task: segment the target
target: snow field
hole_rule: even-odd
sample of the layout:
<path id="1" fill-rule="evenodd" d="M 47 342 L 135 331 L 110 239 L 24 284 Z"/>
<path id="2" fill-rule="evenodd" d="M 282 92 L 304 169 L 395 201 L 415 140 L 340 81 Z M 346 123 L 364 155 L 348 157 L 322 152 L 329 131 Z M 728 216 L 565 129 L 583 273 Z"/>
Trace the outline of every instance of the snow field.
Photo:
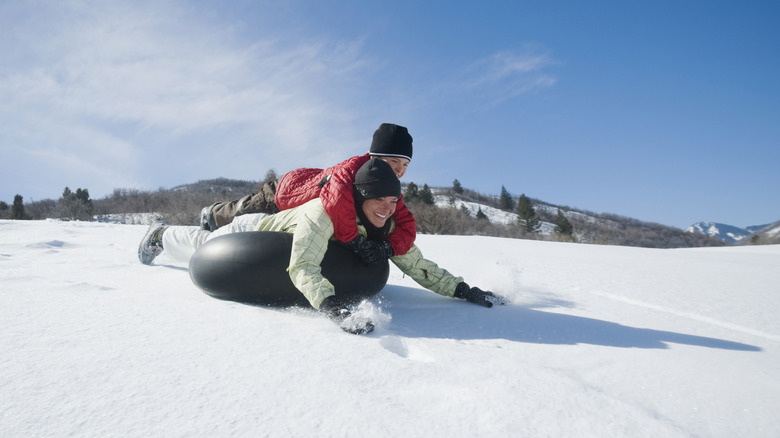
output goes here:
<path id="1" fill-rule="evenodd" d="M 511 305 L 486 309 L 425 291 L 393 267 L 386 290 L 358 310 L 377 321 L 377 331 L 367 336 L 350 336 L 312 310 L 262 308 L 215 300 L 199 291 L 190 281 L 185 266 L 172 264 L 163 254 L 152 267 L 139 264 L 135 251 L 146 226 L 52 221 L 0 221 L 0 366 L 0 428 L 7 437 L 48 436 L 492 436 L 774 437 L 780 435 L 780 348 L 779 246 L 658 250 L 462 236 L 418 236 L 423 254 L 472 284 L 510 297 Z"/>

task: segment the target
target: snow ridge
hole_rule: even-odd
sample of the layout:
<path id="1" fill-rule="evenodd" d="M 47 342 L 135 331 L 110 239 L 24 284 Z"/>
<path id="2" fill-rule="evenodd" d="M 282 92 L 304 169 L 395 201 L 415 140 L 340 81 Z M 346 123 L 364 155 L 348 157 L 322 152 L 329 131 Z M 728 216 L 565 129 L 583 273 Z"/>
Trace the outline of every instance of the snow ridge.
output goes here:
<path id="1" fill-rule="evenodd" d="M 722 240 L 728 243 L 734 243 L 739 241 L 752 234 L 751 232 L 745 229 L 730 225 L 713 222 L 707 222 L 701 221 L 685 229 L 685 232 L 705 234 Z"/>

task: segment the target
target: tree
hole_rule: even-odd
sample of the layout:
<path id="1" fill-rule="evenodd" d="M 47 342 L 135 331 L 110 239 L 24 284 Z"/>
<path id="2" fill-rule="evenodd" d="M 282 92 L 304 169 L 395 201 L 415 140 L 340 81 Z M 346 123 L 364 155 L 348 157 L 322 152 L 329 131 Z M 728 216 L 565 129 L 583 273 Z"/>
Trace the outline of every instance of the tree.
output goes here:
<path id="1" fill-rule="evenodd" d="M 499 200 L 499 208 L 506 211 L 512 211 L 514 208 L 514 201 L 509 193 L 506 188 L 502 184 L 501 190 L 501 194 Z"/>
<path id="2" fill-rule="evenodd" d="M 83 220 L 87 221 L 91 220 L 94 207 L 90 199 L 88 190 L 79 188 L 74 193 L 66 186 L 60 199 L 57 203 L 55 213 L 57 217 L 67 220 Z"/>
<path id="3" fill-rule="evenodd" d="M 406 198 L 406 202 L 411 202 L 416 200 L 419 196 L 419 190 L 418 186 L 414 183 L 410 182 L 407 186 L 404 196 Z"/>
<path id="4" fill-rule="evenodd" d="M 275 170 L 273 169 L 269 169 L 266 173 L 264 180 L 264 182 L 266 182 L 277 181 L 279 178 Z"/>
<path id="5" fill-rule="evenodd" d="M 39 220 L 55 217 L 56 201 L 52 199 L 42 199 L 44 200 L 28 202 L 25 206 L 25 215 L 28 219 Z"/>
<path id="6" fill-rule="evenodd" d="M 4 216 L 6 215 L 6 211 L 8 211 L 10 207 L 9 206 L 5 201 L 0 201 L 0 216 Z"/>
<path id="7" fill-rule="evenodd" d="M 481 207 L 479 207 L 476 216 L 477 219 L 484 220 L 488 220 L 488 218 L 485 214 L 481 209 Z"/>
<path id="8" fill-rule="evenodd" d="M 567 240 L 573 240 L 573 226 L 568 220 L 560 209 L 558 209 L 557 214 L 554 231 L 558 236 L 563 238 Z"/>
<path id="9" fill-rule="evenodd" d="M 13 204 L 11 210 L 11 214 L 10 219 L 23 220 L 29 219 L 29 217 L 24 210 L 23 197 L 17 193 L 14 198 Z"/>
<path id="10" fill-rule="evenodd" d="M 93 207 L 88 190 L 89 189 L 84 189 L 78 188 L 75 194 L 75 198 L 83 204 L 91 211 Z"/>
<path id="11" fill-rule="evenodd" d="M 464 192 L 464 190 L 460 183 L 458 179 L 455 179 L 453 182 L 453 192 L 457 193 L 458 194 L 463 194 Z"/>
<path id="12" fill-rule="evenodd" d="M 434 197 L 430 188 L 427 184 L 424 184 L 422 189 L 420 190 L 418 195 L 421 202 L 428 205 L 434 205 L 435 202 Z"/>
<path id="13" fill-rule="evenodd" d="M 525 230 L 531 233 L 537 233 L 541 227 L 540 220 L 537 218 L 535 210 L 529 198 L 524 194 L 522 194 L 519 199 L 518 203 L 517 210 L 519 216 L 518 220 Z"/>

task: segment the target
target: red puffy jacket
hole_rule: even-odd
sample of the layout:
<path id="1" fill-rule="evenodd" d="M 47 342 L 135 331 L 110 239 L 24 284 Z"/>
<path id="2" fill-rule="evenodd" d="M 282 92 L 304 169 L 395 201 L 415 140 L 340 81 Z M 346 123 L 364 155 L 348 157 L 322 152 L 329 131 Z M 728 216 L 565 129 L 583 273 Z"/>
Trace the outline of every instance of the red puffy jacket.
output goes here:
<path id="1" fill-rule="evenodd" d="M 334 225 L 334 237 L 339 241 L 348 242 L 354 239 L 358 234 L 353 193 L 353 184 L 357 170 L 370 159 L 369 153 L 361 156 L 355 156 L 327 169 L 303 168 L 288 172 L 280 179 L 275 196 L 276 205 L 282 211 L 301 205 L 319 196 Z M 416 223 L 414 217 L 399 198 L 393 218 L 396 226 L 388 238 L 395 255 L 404 255 L 412 246 L 416 238 Z M 323 179 L 330 176 L 326 184 L 322 185 Z"/>

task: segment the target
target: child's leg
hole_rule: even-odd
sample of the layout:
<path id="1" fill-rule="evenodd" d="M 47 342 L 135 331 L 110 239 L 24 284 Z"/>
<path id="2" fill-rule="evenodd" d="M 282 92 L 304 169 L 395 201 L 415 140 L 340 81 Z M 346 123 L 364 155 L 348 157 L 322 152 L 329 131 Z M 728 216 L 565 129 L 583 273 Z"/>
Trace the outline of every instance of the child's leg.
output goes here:
<path id="1" fill-rule="evenodd" d="M 268 216 L 268 214 L 257 213 L 259 214 L 249 214 L 238 216 L 228 225 L 220 228 L 214 232 L 211 232 L 195 226 L 170 226 L 164 232 L 162 238 L 164 250 L 169 257 L 178 262 L 184 263 L 188 263 L 191 257 L 197 249 L 201 247 L 205 242 L 221 235 L 239 232 L 256 231 L 259 222 L 264 218 Z"/>
<path id="2" fill-rule="evenodd" d="M 220 202 L 213 205 L 210 212 L 214 224 L 218 229 L 228 225 L 238 217 L 246 214 L 263 213 L 272 214 L 279 211 L 274 200 L 277 184 L 277 180 L 271 180 L 265 182 L 257 193 L 245 196 L 238 200 L 227 202 Z"/>
<path id="3" fill-rule="evenodd" d="M 188 263 L 191 256 L 207 239 L 211 233 L 196 226 L 169 226 L 162 235 L 163 249 L 168 256 L 177 262 Z"/>
<path id="4" fill-rule="evenodd" d="M 263 219 L 269 216 L 269 214 L 263 213 L 256 213 L 252 214 L 245 214 L 235 217 L 231 223 L 218 229 L 210 234 L 205 240 L 209 240 L 222 235 L 231 233 L 256 231 L 259 223 Z"/>

